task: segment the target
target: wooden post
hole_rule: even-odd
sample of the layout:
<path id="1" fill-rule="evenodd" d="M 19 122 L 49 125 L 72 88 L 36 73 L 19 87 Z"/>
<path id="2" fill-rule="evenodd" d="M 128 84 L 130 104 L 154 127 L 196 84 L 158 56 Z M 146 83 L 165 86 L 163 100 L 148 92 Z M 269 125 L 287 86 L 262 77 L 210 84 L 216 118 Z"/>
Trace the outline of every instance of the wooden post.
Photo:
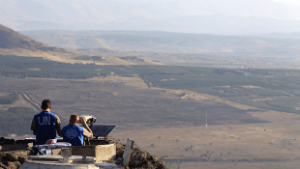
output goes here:
<path id="1" fill-rule="evenodd" d="M 127 141 L 126 147 L 124 152 L 123 155 L 123 163 L 122 163 L 126 168 L 129 164 L 131 153 L 131 149 L 133 148 L 134 142 L 134 141 L 128 138 Z"/>

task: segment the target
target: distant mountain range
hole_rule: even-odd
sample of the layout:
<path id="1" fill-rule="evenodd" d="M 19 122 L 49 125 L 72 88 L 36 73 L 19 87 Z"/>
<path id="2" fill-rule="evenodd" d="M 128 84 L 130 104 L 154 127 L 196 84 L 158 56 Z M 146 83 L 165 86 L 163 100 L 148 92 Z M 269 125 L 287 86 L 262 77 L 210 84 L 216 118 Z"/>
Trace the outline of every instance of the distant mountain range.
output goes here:
<path id="1" fill-rule="evenodd" d="M 102 0 L 101 1 L 95 0 L 71 0 L 45 0 L 41 1 L 35 0 L 0 0 L 0 23 L 10 27 L 16 30 L 125 30 L 158 31 L 164 31 L 194 33 L 222 34 L 229 35 L 240 35 L 270 33 L 282 32 L 287 33 L 300 31 L 300 13 L 299 6 L 286 5 L 270 0 L 188 0 L 184 1 L 180 0 Z"/>
<path id="2" fill-rule="evenodd" d="M 132 51 L 151 52 L 186 53 L 203 53 L 212 54 L 245 55 L 271 56 L 298 57 L 300 50 L 300 34 L 265 34 L 254 36 L 228 36 L 204 34 L 197 34 L 177 33 L 153 31 L 22 31 L 21 33 L 49 45 L 58 47 L 71 48 L 76 48 L 82 50 L 82 48 L 96 50 L 96 49 L 107 50 Z"/>

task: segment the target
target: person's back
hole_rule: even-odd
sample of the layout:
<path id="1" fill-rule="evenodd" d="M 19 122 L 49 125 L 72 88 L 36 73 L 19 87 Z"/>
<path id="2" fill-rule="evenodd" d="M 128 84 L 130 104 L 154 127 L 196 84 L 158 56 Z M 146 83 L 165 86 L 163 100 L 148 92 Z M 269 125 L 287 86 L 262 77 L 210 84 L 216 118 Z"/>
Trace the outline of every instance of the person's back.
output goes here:
<path id="1" fill-rule="evenodd" d="M 59 133 L 57 134 L 61 136 L 61 132 L 60 121 L 57 115 L 50 113 L 51 106 L 51 102 L 48 100 L 44 100 L 41 107 L 43 110 L 42 112 L 34 116 L 31 127 L 31 129 L 36 136 L 36 144 L 39 145 L 44 144 L 50 139 L 55 139 L 56 137 L 56 131 Z"/>
<path id="2" fill-rule="evenodd" d="M 84 136 L 91 138 L 93 137 L 92 131 L 90 129 L 87 125 L 85 121 L 85 119 L 79 119 L 78 115 L 74 114 L 70 117 L 69 125 L 63 127 L 61 134 L 62 133 L 64 143 L 65 142 L 67 142 L 72 144 L 72 146 L 83 146 L 84 144 Z M 80 126 L 78 125 L 81 124 L 85 127 Z"/>
<path id="3" fill-rule="evenodd" d="M 62 128 L 63 141 L 66 142 L 73 144 L 71 145 L 74 146 L 83 146 L 84 144 L 84 138 L 83 131 L 83 127 L 76 125 L 72 125 L 70 124 Z"/>

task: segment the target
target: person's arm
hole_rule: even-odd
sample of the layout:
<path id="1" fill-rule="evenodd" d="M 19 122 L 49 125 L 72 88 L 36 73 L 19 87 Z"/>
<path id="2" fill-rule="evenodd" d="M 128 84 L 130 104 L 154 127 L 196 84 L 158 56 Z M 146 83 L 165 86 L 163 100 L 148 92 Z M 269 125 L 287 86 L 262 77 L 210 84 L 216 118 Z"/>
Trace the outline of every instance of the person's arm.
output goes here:
<path id="1" fill-rule="evenodd" d="M 62 137 L 61 130 L 61 122 L 58 116 L 56 116 L 56 123 L 55 127 L 58 135 Z"/>
<path id="2" fill-rule="evenodd" d="M 33 118 L 31 126 L 31 130 L 32 130 L 34 135 L 36 135 L 36 127 L 34 118 Z"/>
<path id="3" fill-rule="evenodd" d="M 83 134 L 84 136 L 89 138 L 93 138 L 93 133 L 88 131 L 86 128 L 83 128 Z"/>
<path id="4" fill-rule="evenodd" d="M 83 132 L 84 136 L 88 137 L 89 138 L 93 138 L 93 134 L 91 130 L 87 124 L 86 125 L 86 120 L 85 119 L 81 117 L 80 119 L 80 123 L 82 124 L 84 128 L 83 127 Z"/>

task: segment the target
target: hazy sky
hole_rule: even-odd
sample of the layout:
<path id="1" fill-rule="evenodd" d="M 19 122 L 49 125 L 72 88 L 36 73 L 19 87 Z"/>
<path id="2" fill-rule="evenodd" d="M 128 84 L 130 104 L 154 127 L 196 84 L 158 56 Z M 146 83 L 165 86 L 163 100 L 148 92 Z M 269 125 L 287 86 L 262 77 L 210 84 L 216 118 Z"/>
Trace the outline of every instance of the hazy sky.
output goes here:
<path id="1" fill-rule="evenodd" d="M 291 5 L 295 4 L 300 5 L 300 0 L 274 0 L 274 1 L 287 4 L 291 4 Z"/>
<path id="2" fill-rule="evenodd" d="M 300 0 L 0 0 L 0 24 L 2 24 L 16 30 L 42 30 L 46 29 L 65 30 L 85 30 L 89 29 L 98 30 L 151 30 L 196 33 L 225 34 L 253 34 L 279 32 L 299 32 L 300 28 Z"/>

